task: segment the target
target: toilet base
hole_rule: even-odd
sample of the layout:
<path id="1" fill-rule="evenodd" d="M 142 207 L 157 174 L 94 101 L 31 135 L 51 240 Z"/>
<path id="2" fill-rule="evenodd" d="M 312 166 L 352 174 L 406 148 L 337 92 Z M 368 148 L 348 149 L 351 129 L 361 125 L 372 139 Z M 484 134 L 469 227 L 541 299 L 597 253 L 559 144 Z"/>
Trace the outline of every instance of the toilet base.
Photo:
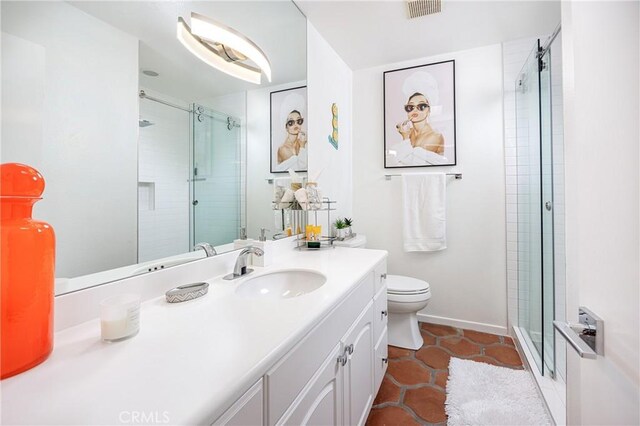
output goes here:
<path id="1" fill-rule="evenodd" d="M 417 312 L 405 313 L 397 313 L 389 312 L 388 325 L 388 344 L 394 346 L 414 350 L 420 349 L 423 345 L 424 341 L 420 331 L 417 316 Z"/>

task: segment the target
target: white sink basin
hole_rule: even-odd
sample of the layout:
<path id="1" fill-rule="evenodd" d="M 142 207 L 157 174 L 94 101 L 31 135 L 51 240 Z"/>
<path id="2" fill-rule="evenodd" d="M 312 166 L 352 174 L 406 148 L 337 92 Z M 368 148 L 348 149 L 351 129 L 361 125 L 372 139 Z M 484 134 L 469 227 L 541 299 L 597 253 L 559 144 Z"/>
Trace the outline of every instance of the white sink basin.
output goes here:
<path id="1" fill-rule="evenodd" d="M 294 298 L 312 292 L 322 286 L 326 282 L 326 278 L 323 274 L 309 270 L 282 270 L 274 272 L 268 273 L 249 278 L 237 287 L 236 292 L 238 295 L 249 298 L 264 299 L 285 299 Z"/>

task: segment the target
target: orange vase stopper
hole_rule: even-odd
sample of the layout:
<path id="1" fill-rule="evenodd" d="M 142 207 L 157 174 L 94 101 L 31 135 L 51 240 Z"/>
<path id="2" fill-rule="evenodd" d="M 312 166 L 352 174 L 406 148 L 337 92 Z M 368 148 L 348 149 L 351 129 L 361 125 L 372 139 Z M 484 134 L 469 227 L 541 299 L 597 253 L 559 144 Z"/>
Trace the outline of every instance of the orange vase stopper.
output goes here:
<path id="1" fill-rule="evenodd" d="M 44 222 L 35 220 L 31 218 L 33 206 L 40 199 L 45 187 L 44 178 L 37 170 L 27 165 L 16 163 L 0 164 L 1 267 L 0 272 L 1 304 L 0 333 L 1 338 L 0 355 L 0 379 L 4 379 L 25 371 L 43 362 L 51 353 L 53 346 L 54 270 L 55 264 L 55 235 L 51 226 Z"/>

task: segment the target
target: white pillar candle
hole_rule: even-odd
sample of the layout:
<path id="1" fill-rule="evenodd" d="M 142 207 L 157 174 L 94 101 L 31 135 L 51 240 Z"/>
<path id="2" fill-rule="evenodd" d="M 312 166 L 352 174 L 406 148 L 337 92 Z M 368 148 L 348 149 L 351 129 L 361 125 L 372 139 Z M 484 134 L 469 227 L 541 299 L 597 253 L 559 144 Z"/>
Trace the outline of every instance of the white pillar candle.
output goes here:
<path id="1" fill-rule="evenodd" d="M 133 294 L 122 294 L 105 299 L 100 303 L 101 309 L 101 332 L 102 340 L 107 341 L 116 341 L 125 339 L 138 333 L 140 325 L 140 296 Z"/>

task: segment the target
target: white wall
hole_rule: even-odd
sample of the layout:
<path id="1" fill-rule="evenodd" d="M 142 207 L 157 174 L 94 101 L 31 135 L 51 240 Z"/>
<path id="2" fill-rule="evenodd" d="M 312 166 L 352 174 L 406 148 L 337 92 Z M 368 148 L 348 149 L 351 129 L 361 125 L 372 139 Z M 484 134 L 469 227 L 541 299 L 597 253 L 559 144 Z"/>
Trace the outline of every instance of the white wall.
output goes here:
<path id="1" fill-rule="evenodd" d="M 620 424 L 636 425 L 640 423 L 640 322 L 639 315 L 640 203 L 639 117 L 640 33 L 639 28 L 640 6 L 638 2 L 575 2 L 562 2 L 564 112 L 565 132 L 567 295 L 567 319 L 576 322 L 578 305 L 586 306 L 603 318 L 605 325 L 605 355 L 596 360 L 580 359 L 570 348 L 567 359 L 567 386 L 568 422 L 574 424 Z"/>
<path id="2" fill-rule="evenodd" d="M 138 85 L 138 44 L 137 40 L 63 2 L 2 2 L 2 31 L 15 36 L 2 38 L 2 111 L 2 162 L 25 162 L 40 170 L 47 181 L 44 199 L 35 205 L 34 217 L 49 222 L 56 231 L 56 277 L 71 277 L 135 263 L 137 254 L 137 169 L 138 103 L 136 94 Z M 13 54 L 24 47 L 37 56 Z M 25 80 L 34 85 L 34 90 L 25 87 Z"/>
<path id="3" fill-rule="evenodd" d="M 353 76 L 351 70 L 312 25 L 309 21 L 307 27 L 308 118 L 308 170 L 309 180 L 316 180 L 324 195 L 337 201 L 337 210 L 332 213 L 332 221 L 339 217 L 351 217 L 353 213 L 352 146 L 352 96 Z M 337 151 L 327 139 L 332 133 L 332 116 L 331 107 L 334 102 L 338 105 L 339 143 Z"/>
<path id="4" fill-rule="evenodd" d="M 501 45 L 493 45 L 481 48 L 361 70 L 354 73 L 354 204 L 355 232 L 366 234 L 370 247 L 389 250 L 389 273 L 412 276 L 429 282 L 433 296 L 421 319 L 506 334 L 507 318 L 505 263 L 505 215 Z M 383 71 L 450 59 L 456 60 L 457 157 L 459 166 L 417 169 L 383 169 Z M 448 179 L 447 188 L 447 250 L 430 253 L 404 253 L 402 244 L 401 195 L 401 179 L 384 180 L 384 173 L 455 171 L 463 172 L 463 180 Z"/>

